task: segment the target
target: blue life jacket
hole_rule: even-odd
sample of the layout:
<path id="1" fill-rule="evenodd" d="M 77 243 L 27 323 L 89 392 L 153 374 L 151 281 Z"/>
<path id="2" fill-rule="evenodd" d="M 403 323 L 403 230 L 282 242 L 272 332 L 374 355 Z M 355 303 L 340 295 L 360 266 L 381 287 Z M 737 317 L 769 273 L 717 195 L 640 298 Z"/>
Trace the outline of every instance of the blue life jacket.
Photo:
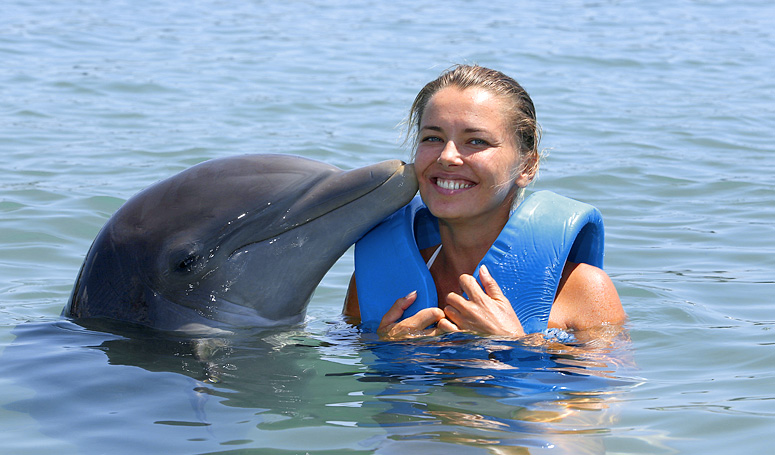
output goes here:
<path id="1" fill-rule="evenodd" d="M 473 273 L 477 279 L 480 266 L 484 263 L 512 305 L 526 333 L 541 332 L 547 328 L 549 315 L 566 261 L 589 264 L 602 268 L 604 251 L 604 228 L 600 212 L 590 205 L 564 197 L 548 191 L 539 191 L 532 194 L 519 205 L 491 247 Z M 405 296 L 412 291 L 418 291 L 417 299 L 404 313 L 404 317 L 412 316 L 422 309 L 439 306 L 435 283 L 419 251 L 441 243 L 437 220 L 416 196 L 411 202 L 388 217 L 355 244 L 355 277 L 362 324 L 365 330 L 375 330 L 384 315 L 397 299 Z"/>

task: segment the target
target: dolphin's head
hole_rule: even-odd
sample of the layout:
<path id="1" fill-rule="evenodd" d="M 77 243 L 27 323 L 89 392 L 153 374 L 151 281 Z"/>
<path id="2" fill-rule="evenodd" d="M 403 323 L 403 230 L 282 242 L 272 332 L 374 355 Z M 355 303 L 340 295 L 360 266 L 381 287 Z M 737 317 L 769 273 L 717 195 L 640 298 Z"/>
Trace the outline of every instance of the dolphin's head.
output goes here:
<path id="1" fill-rule="evenodd" d="M 312 292 L 335 261 L 370 228 L 411 199 L 418 189 L 413 167 L 394 160 L 346 172 L 325 163 L 288 155 L 250 155 L 213 160 L 193 167 L 156 184 L 135 195 L 114 214 L 99 233 L 87 255 L 64 314 L 76 318 L 111 318 L 172 331 L 197 324 L 211 327 L 266 326 L 301 322 Z"/>

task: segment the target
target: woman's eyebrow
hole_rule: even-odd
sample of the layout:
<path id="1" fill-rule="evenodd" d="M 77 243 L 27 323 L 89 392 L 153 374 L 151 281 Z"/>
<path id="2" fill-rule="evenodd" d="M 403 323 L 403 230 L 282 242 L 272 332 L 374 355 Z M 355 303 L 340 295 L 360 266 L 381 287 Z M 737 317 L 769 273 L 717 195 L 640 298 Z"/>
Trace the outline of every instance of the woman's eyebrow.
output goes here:
<path id="1" fill-rule="evenodd" d="M 420 129 L 423 130 L 429 130 L 433 131 L 442 132 L 443 130 L 441 127 L 437 126 L 424 126 Z"/>
<path id="2" fill-rule="evenodd" d="M 463 130 L 464 133 L 484 133 L 488 132 L 488 130 L 484 128 L 469 127 Z M 440 132 L 443 132 L 443 129 L 441 127 L 432 125 L 427 125 L 429 126 L 424 126 L 420 129 L 422 130 L 428 130 Z"/>

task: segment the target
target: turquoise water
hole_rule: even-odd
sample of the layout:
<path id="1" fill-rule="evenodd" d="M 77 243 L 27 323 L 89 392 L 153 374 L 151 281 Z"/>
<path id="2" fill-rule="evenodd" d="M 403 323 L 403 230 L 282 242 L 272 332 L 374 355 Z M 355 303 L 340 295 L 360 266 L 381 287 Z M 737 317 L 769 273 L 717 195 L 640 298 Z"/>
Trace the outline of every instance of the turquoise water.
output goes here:
<path id="1" fill-rule="evenodd" d="M 298 454 L 485 453 L 768 453 L 775 442 L 771 429 L 775 421 L 775 278 L 775 133 L 775 5 L 762 1 L 712 1 L 426 2 L 375 2 L 67 1 L 4 0 L 0 17 L 0 415 L 0 449 L 9 454 L 147 453 Z M 347 169 L 407 155 L 397 127 L 419 87 L 456 62 L 476 62 L 514 75 L 533 96 L 544 131 L 545 159 L 535 189 L 549 189 L 597 205 L 607 221 L 606 265 L 630 317 L 625 332 L 612 346 L 532 347 L 494 340 L 448 337 L 440 343 L 381 344 L 359 335 L 338 318 L 352 266 L 351 252 L 336 264 L 313 296 L 306 325 L 276 331 L 241 334 L 216 345 L 193 346 L 186 340 L 110 327 L 81 327 L 59 317 L 81 262 L 101 224 L 130 196 L 149 184 L 206 159 L 244 153 L 291 153 L 319 159 Z M 541 369 L 524 367 L 538 358 Z"/>

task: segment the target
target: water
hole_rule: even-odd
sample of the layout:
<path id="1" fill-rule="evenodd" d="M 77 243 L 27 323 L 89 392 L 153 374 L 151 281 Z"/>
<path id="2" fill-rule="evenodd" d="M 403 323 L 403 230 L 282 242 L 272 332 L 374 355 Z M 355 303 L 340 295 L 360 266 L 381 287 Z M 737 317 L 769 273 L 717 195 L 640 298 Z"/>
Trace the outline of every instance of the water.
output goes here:
<path id="1" fill-rule="evenodd" d="M 380 453 L 767 453 L 773 444 L 775 347 L 773 308 L 775 291 L 775 167 L 773 163 L 775 6 L 765 1 L 706 1 L 432 2 L 222 2 L 217 0 L 126 2 L 4 0 L 0 17 L 0 299 L 0 446 L 6 454 L 90 453 L 355 454 Z M 292 153 L 323 160 L 347 169 L 409 154 L 401 146 L 399 124 L 419 87 L 456 62 L 478 62 L 515 76 L 535 98 L 547 153 L 535 189 L 549 189 L 597 205 L 605 216 L 607 231 L 606 267 L 620 293 L 630 321 L 613 346 L 533 347 L 493 340 L 449 337 L 438 343 L 381 344 L 358 334 L 340 320 L 339 311 L 352 266 L 351 252 L 336 264 L 313 296 L 306 325 L 277 331 L 240 334 L 220 344 L 191 345 L 189 341 L 115 327 L 82 327 L 58 318 L 88 246 L 109 215 L 139 189 L 205 159 L 244 153 Z M 530 371 L 530 358 L 549 368 Z"/>

